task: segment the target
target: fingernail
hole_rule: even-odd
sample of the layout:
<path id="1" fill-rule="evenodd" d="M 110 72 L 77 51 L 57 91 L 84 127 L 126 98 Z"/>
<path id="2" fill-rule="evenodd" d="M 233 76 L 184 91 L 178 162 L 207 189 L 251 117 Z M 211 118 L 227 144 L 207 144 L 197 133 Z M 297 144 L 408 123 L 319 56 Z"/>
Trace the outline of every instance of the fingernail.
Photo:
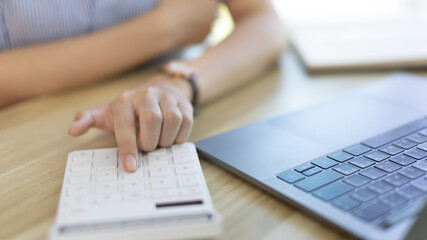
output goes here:
<path id="1" fill-rule="evenodd" d="M 136 169 L 136 159 L 134 155 L 130 154 L 128 156 L 127 154 L 126 161 L 126 166 L 128 170 L 135 171 Z"/>

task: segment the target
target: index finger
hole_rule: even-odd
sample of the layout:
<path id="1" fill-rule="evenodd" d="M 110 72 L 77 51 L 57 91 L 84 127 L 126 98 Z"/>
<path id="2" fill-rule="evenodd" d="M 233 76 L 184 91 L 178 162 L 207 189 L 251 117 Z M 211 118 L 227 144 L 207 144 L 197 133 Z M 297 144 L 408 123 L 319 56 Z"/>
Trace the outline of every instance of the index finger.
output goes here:
<path id="1" fill-rule="evenodd" d="M 123 165 L 125 171 L 130 172 L 134 172 L 137 168 L 137 148 L 136 135 L 135 116 L 135 112 L 130 102 L 117 104 L 113 109 L 114 117 L 114 127 L 116 139 L 119 151 L 119 155 Z"/>

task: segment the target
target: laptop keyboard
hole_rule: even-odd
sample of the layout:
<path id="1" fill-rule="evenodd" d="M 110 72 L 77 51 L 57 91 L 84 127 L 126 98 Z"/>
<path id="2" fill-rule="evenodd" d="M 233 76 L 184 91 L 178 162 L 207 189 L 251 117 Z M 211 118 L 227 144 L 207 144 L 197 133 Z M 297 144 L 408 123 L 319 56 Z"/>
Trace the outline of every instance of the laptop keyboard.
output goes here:
<path id="1" fill-rule="evenodd" d="M 365 221 L 373 222 L 382 227 L 387 227 L 407 217 L 417 213 L 416 209 L 427 197 L 427 119 L 421 119 L 362 142 L 303 164 L 293 169 L 282 172 L 275 175 L 280 179 L 306 192 L 310 193 L 314 196 L 330 203 L 334 206 L 355 216 Z"/>

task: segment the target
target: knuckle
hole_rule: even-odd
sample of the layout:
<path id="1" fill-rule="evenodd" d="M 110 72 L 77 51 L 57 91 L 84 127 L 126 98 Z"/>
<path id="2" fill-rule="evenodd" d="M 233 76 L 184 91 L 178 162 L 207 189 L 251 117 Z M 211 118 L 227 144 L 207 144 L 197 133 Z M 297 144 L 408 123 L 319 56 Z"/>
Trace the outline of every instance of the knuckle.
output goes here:
<path id="1" fill-rule="evenodd" d="M 183 121 L 182 119 L 183 124 L 186 124 L 191 126 L 192 125 L 194 121 L 193 116 L 192 114 L 186 113 L 187 114 L 183 114 Z"/>
<path id="2" fill-rule="evenodd" d="M 179 112 L 173 111 L 168 111 L 164 113 L 164 121 L 170 124 L 181 124 L 182 120 L 182 116 Z"/>
<path id="3" fill-rule="evenodd" d="M 160 113 L 152 111 L 148 111 L 143 113 L 143 117 L 147 124 L 152 124 L 161 123 L 163 120 L 163 115 Z"/>

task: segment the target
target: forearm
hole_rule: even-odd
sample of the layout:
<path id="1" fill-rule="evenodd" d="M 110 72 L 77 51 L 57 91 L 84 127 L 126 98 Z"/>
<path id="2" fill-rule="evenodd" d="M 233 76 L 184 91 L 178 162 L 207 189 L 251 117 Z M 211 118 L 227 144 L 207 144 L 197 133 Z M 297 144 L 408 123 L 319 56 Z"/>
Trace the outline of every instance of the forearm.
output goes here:
<path id="1" fill-rule="evenodd" d="M 286 39 L 283 26 L 274 11 L 268 10 L 244 18 L 240 21 L 236 23 L 236 27 L 231 35 L 218 45 L 206 51 L 202 57 L 193 61 L 192 64 L 197 71 L 198 77 L 198 83 L 200 90 L 200 97 L 199 102 L 203 103 L 235 88 L 252 79 L 261 73 L 273 62 L 277 59 L 286 45 Z"/>
<path id="2" fill-rule="evenodd" d="M 177 43 L 172 35 L 171 28 L 159 11 L 155 10 L 144 16 L 110 29 L 89 35 L 61 41 L 21 48 L 0 53 L 0 107 L 16 101 L 40 94 L 56 91 L 95 81 L 115 74 L 168 51 L 175 47 Z"/>

